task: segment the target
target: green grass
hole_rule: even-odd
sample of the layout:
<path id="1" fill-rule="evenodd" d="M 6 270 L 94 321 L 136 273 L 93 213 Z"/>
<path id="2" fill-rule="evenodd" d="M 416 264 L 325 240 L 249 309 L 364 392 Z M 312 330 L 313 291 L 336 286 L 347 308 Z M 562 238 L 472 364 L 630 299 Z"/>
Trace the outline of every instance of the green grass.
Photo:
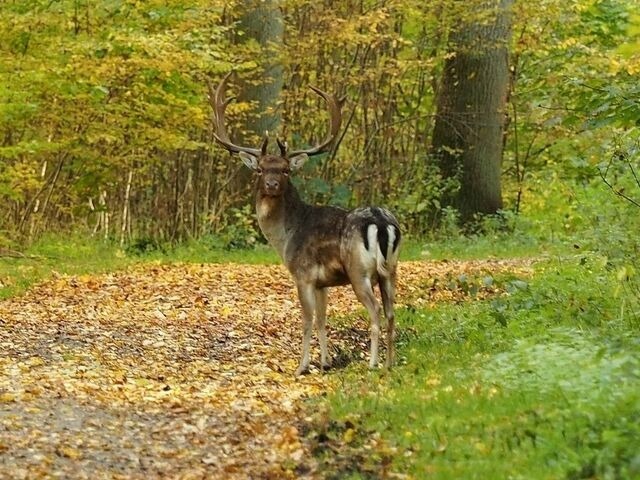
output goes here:
<path id="1" fill-rule="evenodd" d="M 540 242 L 532 238 L 513 237 L 506 234 L 491 234 L 489 235 L 459 236 L 453 236 L 449 238 L 438 238 L 431 240 L 421 240 L 410 238 L 403 241 L 401 253 L 401 260 L 434 260 L 453 259 L 464 260 L 484 258 L 517 258 L 538 256 L 545 253 L 554 253 L 561 249 L 560 245 Z"/>
<path id="2" fill-rule="evenodd" d="M 151 262 L 222 263 L 230 262 L 260 264 L 272 264 L 280 261 L 271 247 L 260 245 L 250 250 L 225 250 L 218 247 L 211 246 L 205 242 L 191 242 L 174 246 L 161 246 L 144 249 L 130 247 L 120 248 L 117 244 L 96 239 L 73 235 L 67 237 L 51 235 L 43 238 L 23 251 L 24 257 L 0 257 L 0 299 L 20 294 L 36 283 L 50 278 L 54 273 L 76 275 L 115 271 L 137 263 Z"/>
<path id="3" fill-rule="evenodd" d="M 0 298 L 7 298 L 21 293 L 34 284 L 50 277 L 54 273 L 75 275 L 113 271 L 138 263 L 151 262 L 221 263 L 272 264 L 280 263 L 280 259 L 270 246 L 259 244 L 250 249 L 224 249 L 214 240 L 191 241 L 173 246 L 149 244 L 142 242 L 120 248 L 119 244 L 79 235 L 49 235 L 23 250 L 24 258 L 0 257 Z M 529 256 L 536 253 L 537 243 L 524 242 L 520 239 L 508 240 L 506 236 L 498 244 L 503 246 L 499 251 L 495 249 L 496 239 L 472 238 L 456 238 L 449 241 L 422 241 L 408 237 L 403 241 L 401 259 L 405 261 L 453 258 L 480 258 L 486 256 L 500 257 Z"/>
<path id="4" fill-rule="evenodd" d="M 79 237 L 72 237 L 66 238 L 59 236 L 44 239 L 22 252 L 26 257 L 20 258 L 0 257 L 0 298 L 7 298 L 21 293 L 34 284 L 50 277 L 56 272 L 62 274 L 99 273 L 121 269 L 134 261 L 112 245 L 89 239 L 83 239 Z"/>
<path id="5" fill-rule="evenodd" d="M 583 478 L 640 479 L 640 343 L 637 334 L 640 324 L 639 301 L 621 297 L 619 276 L 600 257 L 592 256 L 542 264 L 532 279 L 509 283 L 509 295 L 489 301 L 440 306 L 431 310 L 399 310 L 398 316 L 401 365 L 390 372 L 366 372 L 362 364 L 337 374 L 337 391 L 329 397 L 328 411 L 308 436 L 318 444 L 317 452 L 331 478 L 375 479 L 380 471 L 407 473 L 413 478 L 456 479 L 514 478 L 519 479 Z M 333 442 L 333 449 L 321 448 Z M 619 308 L 627 300 L 627 309 Z"/>
<path id="6" fill-rule="evenodd" d="M 188 263 L 233 263 L 256 264 L 272 264 L 279 263 L 279 258 L 274 250 L 270 246 L 260 244 L 253 248 L 249 249 L 233 249 L 229 250 L 214 246 L 210 246 L 208 243 L 193 241 L 164 249 L 147 252 L 137 255 L 139 261 L 183 262 Z"/>

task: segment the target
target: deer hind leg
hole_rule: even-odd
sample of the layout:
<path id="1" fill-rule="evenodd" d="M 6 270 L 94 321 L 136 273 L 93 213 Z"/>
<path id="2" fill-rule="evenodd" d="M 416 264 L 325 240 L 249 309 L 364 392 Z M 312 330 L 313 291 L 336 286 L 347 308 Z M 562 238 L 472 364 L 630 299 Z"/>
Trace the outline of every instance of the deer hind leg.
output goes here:
<path id="1" fill-rule="evenodd" d="M 299 299 L 302 309 L 302 315 L 303 337 L 301 357 L 299 366 L 296 371 L 296 375 L 301 375 L 309 372 L 310 358 L 310 345 L 313 323 L 313 316 L 316 305 L 316 288 L 311 284 L 298 283 L 297 287 Z"/>
<path id="2" fill-rule="evenodd" d="M 374 293 L 370 278 L 366 278 L 352 283 L 355 294 L 358 299 L 366 308 L 369 314 L 371 321 L 371 338 L 370 355 L 369 368 L 375 368 L 378 364 L 378 357 L 380 330 L 380 321 L 379 319 L 380 307 Z"/>
<path id="3" fill-rule="evenodd" d="M 384 313 L 387 320 L 387 356 L 385 362 L 385 368 L 391 368 L 393 364 L 395 355 L 395 317 L 393 308 L 395 297 L 395 271 L 388 277 L 380 277 L 379 286 L 384 309 Z"/>
<path id="4" fill-rule="evenodd" d="M 330 368 L 331 362 L 328 356 L 327 344 L 326 323 L 327 293 L 327 288 L 322 288 L 320 289 L 316 289 L 315 294 L 316 329 L 317 329 L 321 353 L 321 368 L 325 370 Z"/>

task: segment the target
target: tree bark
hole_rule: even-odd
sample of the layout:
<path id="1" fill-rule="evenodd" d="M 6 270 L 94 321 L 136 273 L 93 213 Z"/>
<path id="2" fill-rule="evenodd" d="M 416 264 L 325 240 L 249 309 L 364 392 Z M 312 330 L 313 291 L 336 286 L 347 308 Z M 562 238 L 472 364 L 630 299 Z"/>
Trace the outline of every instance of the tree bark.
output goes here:
<path id="1" fill-rule="evenodd" d="M 133 170 L 132 166 L 129 170 L 127 180 L 124 198 L 123 203 L 123 210 L 121 222 L 120 243 L 121 248 L 124 245 L 128 228 L 130 221 L 130 198 L 131 188 L 133 176 Z"/>
<path id="2" fill-rule="evenodd" d="M 432 150 L 439 162 L 444 178 L 458 178 L 460 189 L 443 197 L 443 204 L 458 209 L 462 222 L 468 222 L 478 214 L 493 214 L 503 207 L 500 180 L 509 75 L 508 64 L 508 44 L 511 33 L 510 10 L 513 0 L 482 1 L 474 18 L 482 18 L 472 23 L 461 23 L 450 36 L 451 56 L 446 60 L 437 101 L 437 112 L 432 141 Z"/>
<path id="3" fill-rule="evenodd" d="M 240 101 L 251 102 L 254 106 L 253 110 L 254 114 L 247 117 L 244 127 L 246 134 L 242 140 L 250 140 L 256 136 L 261 138 L 265 131 L 276 131 L 280 122 L 280 115 L 276 107 L 283 85 L 283 68 L 278 56 L 283 41 L 284 27 L 283 19 L 278 0 L 253 0 L 244 2 L 244 12 L 239 22 L 239 28 L 244 34 L 243 41 L 256 41 L 260 47 L 259 57 L 255 59 L 259 67 L 258 72 L 259 78 L 250 78 L 243 76 L 243 82 L 239 97 Z"/>
<path id="4" fill-rule="evenodd" d="M 258 67 L 250 72 L 244 72 L 239 76 L 240 84 L 238 90 L 238 102 L 248 102 L 252 105 L 250 111 L 244 118 L 237 131 L 232 132 L 232 136 L 236 142 L 240 144 L 258 147 L 265 131 L 274 132 L 279 128 L 281 117 L 276 107 L 283 85 L 283 69 L 279 57 L 284 35 L 284 23 L 278 0 L 244 0 L 240 6 L 237 34 L 233 43 L 240 44 L 254 44 L 258 47 L 251 57 Z M 249 198 L 248 193 L 252 187 L 252 175 L 250 169 L 242 168 L 231 185 L 231 194 L 241 192 L 243 198 Z"/>

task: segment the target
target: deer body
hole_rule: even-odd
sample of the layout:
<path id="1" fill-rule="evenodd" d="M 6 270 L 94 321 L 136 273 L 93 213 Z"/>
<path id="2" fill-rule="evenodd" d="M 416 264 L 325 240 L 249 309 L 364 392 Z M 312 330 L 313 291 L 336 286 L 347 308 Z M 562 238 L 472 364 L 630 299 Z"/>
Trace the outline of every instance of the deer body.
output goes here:
<path id="1" fill-rule="evenodd" d="M 258 175 L 255 186 L 257 219 L 264 236 L 276 250 L 295 281 L 302 309 L 303 323 L 303 335 L 302 352 L 297 374 L 308 373 L 310 362 L 310 343 L 314 317 L 319 339 L 322 368 L 328 368 L 330 364 L 327 348 L 326 325 L 327 287 L 351 284 L 358 299 L 366 308 L 371 319 L 371 332 L 370 367 L 377 367 L 380 330 L 380 308 L 373 290 L 377 284 L 380 290 L 387 324 L 387 348 L 386 367 L 393 363 L 395 330 L 393 304 L 395 295 L 396 269 L 401 235 L 398 223 L 391 213 L 383 208 L 369 207 L 348 210 L 331 206 L 316 206 L 304 202 L 289 179 L 290 172 L 301 167 L 310 154 L 320 153 L 331 143 L 339 127 L 339 101 L 316 89 L 331 106 L 331 135 L 323 144 L 310 150 L 289 153 L 286 144 L 278 141 L 282 155 L 271 155 L 266 152 L 267 137 L 260 150 L 239 147 L 230 142 L 224 126 L 224 88 L 225 78 L 216 91 L 211 88 L 216 124 L 216 139 L 233 153 L 239 153 L 244 163 Z"/>

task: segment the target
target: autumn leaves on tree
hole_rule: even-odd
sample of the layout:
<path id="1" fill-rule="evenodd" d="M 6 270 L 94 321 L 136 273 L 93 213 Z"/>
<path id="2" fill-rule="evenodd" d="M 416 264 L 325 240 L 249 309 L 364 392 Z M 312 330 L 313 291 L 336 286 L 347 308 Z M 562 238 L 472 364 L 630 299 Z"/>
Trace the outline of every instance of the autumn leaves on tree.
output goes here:
<path id="1" fill-rule="evenodd" d="M 463 221 L 521 203 L 529 174 L 543 168 L 541 154 L 561 150 L 569 137 L 582 144 L 589 162 L 597 162 L 593 142 L 583 141 L 585 121 L 600 131 L 633 122 L 638 110 L 633 101 L 639 62 L 633 32 L 637 21 L 625 3 L 576 1 L 570 4 L 551 0 L 538 6 L 508 1 L 366 2 L 346 0 L 329 4 L 307 1 L 229 2 L 4 2 L 0 5 L 0 139 L 0 231 L 13 242 L 34 239 L 47 230 L 74 229 L 118 240 L 152 242 L 216 235 L 233 227 L 240 238 L 255 235 L 255 224 L 243 208 L 248 202 L 240 167 L 213 144 L 205 84 L 208 78 L 216 82 L 231 69 L 241 72 L 245 82 L 230 87 L 239 100 L 230 111 L 234 139 L 265 129 L 278 129 L 286 136 L 296 131 L 296 144 L 312 145 L 324 135 L 323 106 L 306 85 L 347 96 L 344 129 L 336 144 L 339 148 L 309 163 L 298 186 L 311 201 L 347 205 L 381 203 L 398 212 L 407 231 L 421 233 L 430 230 L 451 208 L 459 210 Z"/>

